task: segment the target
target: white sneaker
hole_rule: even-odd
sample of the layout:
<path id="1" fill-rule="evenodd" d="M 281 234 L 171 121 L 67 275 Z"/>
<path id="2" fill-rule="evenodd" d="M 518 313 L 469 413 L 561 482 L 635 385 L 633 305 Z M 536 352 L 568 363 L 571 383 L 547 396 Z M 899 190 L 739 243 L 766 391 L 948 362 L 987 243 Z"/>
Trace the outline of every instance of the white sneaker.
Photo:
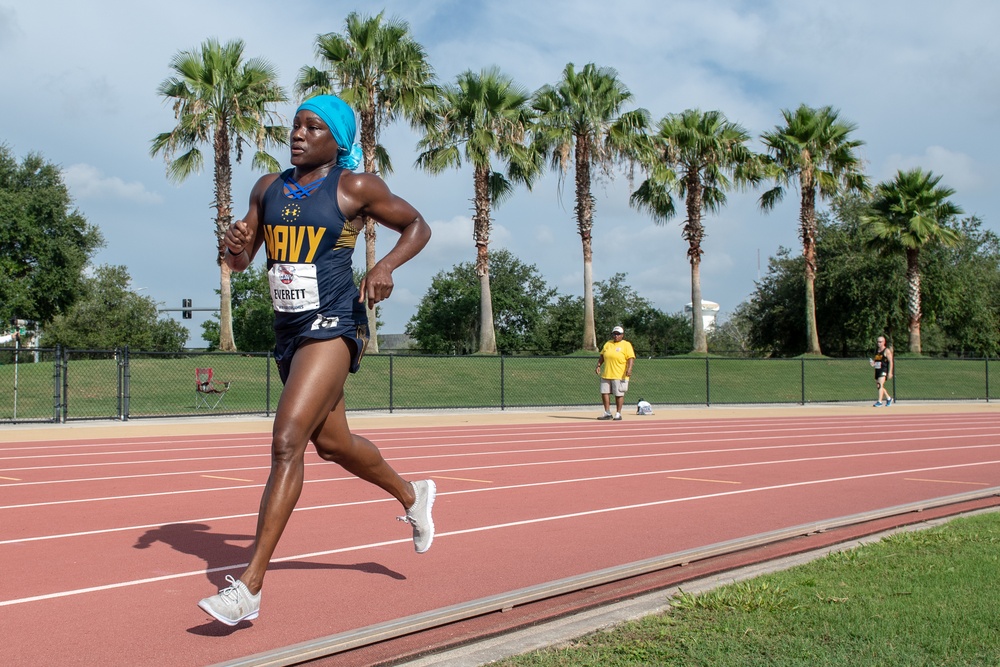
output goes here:
<path id="1" fill-rule="evenodd" d="M 231 575 L 227 575 L 226 580 L 232 585 L 220 590 L 218 594 L 201 600 L 197 605 L 216 619 L 230 626 L 234 626 L 244 620 L 252 620 L 258 618 L 261 596 L 261 592 L 253 596 L 242 581 L 234 579 Z"/>
<path id="2" fill-rule="evenodd" d="M 622 420 L 622 416 L 621 413 L 616 413 L 616 414 L 613 418 L 613 420 L 617 420 L 618 421 Z"/>
<path id="3" fill-rule="evenodd" d="M 415 500 L 412 506 L 406 511 L 406 515 L 397 519 L 401 521 L 411 524 L 413 531 L 413 542 L 417 553 L 424 553 L 429 549 L 433 541 L 435 529 L 432 517 L 432 509 L 436 495 L 436 483 L 432 480 L 423 480 L 411 483 L 415 494 Z"/>

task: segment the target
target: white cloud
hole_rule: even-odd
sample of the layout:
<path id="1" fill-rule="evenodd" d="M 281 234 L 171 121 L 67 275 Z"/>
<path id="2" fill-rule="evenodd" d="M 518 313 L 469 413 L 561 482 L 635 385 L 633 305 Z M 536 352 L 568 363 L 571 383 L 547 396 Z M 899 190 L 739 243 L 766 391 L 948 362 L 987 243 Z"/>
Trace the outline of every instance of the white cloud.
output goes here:
<path id="1" fill-rule="evenodd" d="M 469 254 L 473 245 L 473 222 L 468 216 L 457 216 L 449 220 L 438 220 L 428 223 L 432 231 L 432 237 L 424 252 L 437 257 L 454 257 L 464 252 Z"/>
<path id="2" fill-rule="evenodd" d="M 0 50 L 6 50 L 10 48 L 15 40 L 20 37 L 23 33 L 18 24 L 16 11 L 11 7 L 0 6 Z"/>
<path id="3" fill-rule="evenodd" d="M 148 191 L 142 183 L 134 182 L 127 183 L 117 176 L 106 176 L 96 167 L 86 164 L 74 164 L 65 169 L 63 173 L 65 182 L 74 198 L 85 199 L 113 199 L 129 201 L 141 204 L 159 204 L 163 202 L 162 196 L 154 192 Z"/>
<path id="4" fill-rule="evenodd" d="M 1000 21 L 1000 3 L 960 0 L 945 5 L 927 0 L 843 0 L 839 3 L 790 3 L 784 0 L 622 0 L 613 6 L 594 0 L 489 3 L 454 0 L 386 0 L 377 8 L 408 22 L 442 81 L 452 81 L 458 72 L 496 65 L 529 89 L 558 81 L 567 62 L 612 67 L 654 119 L 689 108 L 719 109 L 754 135 L 779 123 L 781 108 L 831 104 L 856 125 L 875 181 L 893 177 L 894 169 L 921 166 L 943 176 L 942 183 L 957 190 L 956 202 L 1000 232 L 1000 208 L 988 185 L 1000 177 L 1000 165 L 989 130 L 1000 118 L 1000 42 L 992 35 Z M 19 157 L 35 151 L 63 166 L 74 198 L 88 200 L 87 218 L 102 229 L 109 243 L 100 258 L 124 264 L 155 299 L 176 304 L 183 297 L 212 303 L 218 276 L 213 250 L 210 172 L 168 189 L 161 158 L 149 158 L 150 139 L 175 124 L 171 108 L 156 93 L 158 84 L 171 75 L 170 60 L 179 51 L 198 47 L 209 35 L 246 41 L 246 55 L 271 61 L 288 89 L 302 65 L 318 65 L 313 49 L 316 34 L 342 30 L 346 10 L 337 3 L 303 0 L 311 26 L 259 20 L 272 6 L 259 0 L 176 1 L 168 6 L 112 0 L 42 2 L 0 6 L 0 54 L 15 66 L 0 69 L 0 89 L 4 89 L 4 141 Z M 419 136 L 401 121 L 380 136 L 396 167 L 386 182 L 430 220 L 434 234 L 429 247 L 397 271 L 397 295 L 386 304 L 387 330 L 400 331 L 434 275 L 475 258 L 471 217 L 472 179 L 468 167 L 433 176 L 413 168 Z M 595 184 L 594 279 L 603 280 L 625 269 L 633 286 L 665 312 L 677 312 L 690 300 L 688 266 L 678 218 L 661 227 L 628 206 L 628 182 L 620 176 L 611 184 Z M 756 193 L 733 193 L 722 214 L 708 218 L 702 279 L 704 295 L 729 310 L 752 290 L 755 279 L 780 244 L 798 251 L 795 193 L 768 216 L 756 210 Z M 553 174 L 494 210 L 493 247 L 506 247 L 564 294 L 582 295 L 582 255 L 573 212 L 573 172 L 569 173 L 560 199 Z M 233 185 L 237 212 L 242 215 L 256 174 L 236 168 Z M 379 257 L 389 250 L 397 235 L 379 231 Z M 163 257 L 153 261 L 145 251 L 153 243 L 163 243 Z M 166 241 L 154 241 L 156 229 L 173 231 Z M 136 32 L 128 27 L 137 22 L 157 29 Z M 37 48 L 39 44 L 60 44 L 62 49 Z"/>
<path id="5" fill-rule="evenodd" d="M 985 183 L 982 173 L 982 167 L 969 155 L 939 146 L 929 146 L 922 155 L 907 155 L 892 154 L 887 157 L 885 170 L 880 180 L 888 180 L 893 178 L 897 170 L 907 170 L 915 168 L 933 172 L 937 176 L 942 176 L 941 185 L 954 189 L 959 193 L 967 191 L 973 192 L 979 190 Z"/>

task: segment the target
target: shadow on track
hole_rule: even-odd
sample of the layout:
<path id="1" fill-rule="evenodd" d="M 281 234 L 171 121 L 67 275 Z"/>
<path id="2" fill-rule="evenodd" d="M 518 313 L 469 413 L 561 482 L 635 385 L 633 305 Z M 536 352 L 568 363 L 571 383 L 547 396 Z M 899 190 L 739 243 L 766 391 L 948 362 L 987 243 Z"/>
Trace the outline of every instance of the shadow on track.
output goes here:
<path id="1" fill-rule="evenodd" d="M 219 533 L 211 531 L 209 525 L 198 523 L 173 523 L 148 530 L 139 537 L 133 548 L 146 549 L 156 542 L 162 542 L 179 552 L 195 556 L 205 561 L 207 579 L 218 588 L 226 587 L 225 575 L 231 571 L 247 567 L 253 535 Z M 340 564 L 286 561 L 271 564 L 269 570 L 290 569 L 311 569 L 354 570 L 369 574 L 387 576 L 397 580 L 405 580 L 405 575 L 374 562 L 366 562 L 351 564 Z M 245 547 L 230 542 L 248 542 Z"/>

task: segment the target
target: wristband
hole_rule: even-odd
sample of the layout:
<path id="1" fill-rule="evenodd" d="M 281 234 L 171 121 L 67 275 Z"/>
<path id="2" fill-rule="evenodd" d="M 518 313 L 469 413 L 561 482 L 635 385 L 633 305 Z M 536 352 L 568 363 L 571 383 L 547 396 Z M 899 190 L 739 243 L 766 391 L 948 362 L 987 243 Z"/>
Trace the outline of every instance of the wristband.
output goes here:
<path id="1" fill-rule="evenodd" d="M 232 256 L 237 256 L 241 255 L 246 251 L 245 247 L 241 249 L 238 253 L 234 253 L 227 245 L 226 251 Z"/>

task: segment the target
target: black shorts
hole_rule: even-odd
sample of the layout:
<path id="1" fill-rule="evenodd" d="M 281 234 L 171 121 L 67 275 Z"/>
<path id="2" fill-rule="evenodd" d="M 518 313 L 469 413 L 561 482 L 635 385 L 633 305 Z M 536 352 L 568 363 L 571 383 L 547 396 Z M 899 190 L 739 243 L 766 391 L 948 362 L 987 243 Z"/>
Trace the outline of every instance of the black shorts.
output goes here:
<path id="1" fill-rule="evenodd" d="M 368 325 L 365 323 L 326 329 L 308 330 L 293 336 L 284 337 L 279 336 L 274 351 L 275 359 L 282 384 L 286 383 L 290 371 L 291 361 L 295 352 L 302 343 L 309 340 L 329 340 L 337 338 L 344 338 L 351 352 L 351 359 L 350 372 L 355 374 L 358 370 L 369 339 Z"/>

